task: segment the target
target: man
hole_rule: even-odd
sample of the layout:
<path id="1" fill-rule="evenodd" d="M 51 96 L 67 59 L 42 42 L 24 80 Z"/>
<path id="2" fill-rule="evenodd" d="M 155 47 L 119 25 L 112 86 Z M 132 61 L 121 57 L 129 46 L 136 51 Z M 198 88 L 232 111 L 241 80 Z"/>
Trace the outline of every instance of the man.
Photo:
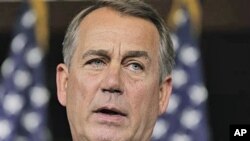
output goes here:
<path id="1" fill-rule="evenodd" d="M 92 6 L 80 12 L 72 21 L 68 29 L 64 40 L 63 49 L 64 60 L 65 64 L 59 64 L 57 67 L 57 89 L 59 102 L 66 108 L 73 141 L 150 141 L 154 126 L 158 116 L 165 112 L 172 89 L 172 85 L 171 72 L 173 64 L 173 52 L 172 43 L 163 21 L 159 16 L 151 7 L 140 1 L 132 0 L 100 0 L 95 2 Z"/>

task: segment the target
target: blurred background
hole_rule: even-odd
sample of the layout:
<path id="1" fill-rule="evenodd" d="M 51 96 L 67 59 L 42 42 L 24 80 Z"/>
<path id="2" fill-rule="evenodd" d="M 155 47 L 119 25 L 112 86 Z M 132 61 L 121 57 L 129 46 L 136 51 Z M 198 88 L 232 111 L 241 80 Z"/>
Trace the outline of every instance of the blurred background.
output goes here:
<path id="1" fill-rule="evenodd" d="M 203 0 L 201 8 L 201 28 L 198 40 L 201 57 L 201 67 L 203 71 L 203 80 L 208 92 L 208 97 L 205 110 L 208 124 L 209 135 L 211 141 L 225 141 L 229 140 L 229 124 L 250 124 L 250 47 L 250 16 L 249 12 L 250 0 Z M 62 55 L 61 53 L 62 43 L 66 29 L 73 16 L 86 6 L 90 5 L 90 1 L 72 0 L 65 1 L 61 0 L 47 1 L 49 38 L 48 47 L 45 57 L 45 61 L 44 65 L 45 71 L 45 83 L 50 93 L 50 97 L 47 110 L 48 116 L 47 120 L 51 138 L 55 141 L 67 141 L 71 140 L 65 109 L 58 103 L 56 93 L 56 85 L 55 81 L 56 65 L 62 62 Z M 2 64 L 9 54 L 11 41 L 14 35 L 14 29 L 21 5 L 21 1 L 9 0 L 0 0 L 0 64 Z M 147 0 L 147 2 L 157 9 L 166 20 L 169 15 L 170 10 L 174 0 Z"/>

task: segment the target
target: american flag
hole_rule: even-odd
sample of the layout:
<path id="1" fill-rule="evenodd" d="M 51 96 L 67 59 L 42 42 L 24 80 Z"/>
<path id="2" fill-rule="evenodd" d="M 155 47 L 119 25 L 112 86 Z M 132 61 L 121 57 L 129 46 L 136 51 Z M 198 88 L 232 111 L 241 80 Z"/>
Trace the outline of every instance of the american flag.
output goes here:
<path id="1" fill-rule="evenodd" d="M 195 27 L 193 20 L 197 19 L 197 17 L 191 17 L 199 15 L 198 11 L 192 11 L 195 6 L 199 6 L 198 3 L 193 3 L 199 0 L 194 0 L 178 2 L 174 0 L 173 2 L 177 2 L 174 6 L 175 8 L 172 12 L 173 25 L 175 23 L 175 32 L 171 34 L 174 45 L 174 48 L 176 53 L 176 57 L 175 59 L 176 63 L 175 67 L 173 71 L 173 92 L 171 96 L 167 111 L 163 116 L 159 118 L 154 129 L 153 136 L 154 141 L 209 141 L 208 127 L 206 115 L 206 102 L 208 94 L 203 82 L 203 78 L 201 66 L 201 56 L 200 51 L 198 45 L 198 39 L 194 31 Z M 192 7 L 190 10 L 190 6 Z"/>
<path id="2" fill-rule="evenodd" d="M 46 127 L 46 115 L 47 103 L 49 99 L 49 94 L 44 84 L 44 67 L 43 63 L 44 53 L 39 45 L 38 45 L 35 32 L 35 26 L 38 19 L 36 15 L 29 2 L 25 1 L 22 5 L 19 17 L 16 22 L 14 32 L 14 36 L 10 44 L 10 51 L 9 55 L 6 59 L 1 66 L 0 81 L 0 141 L 43 141 L 48 140 L 47 137 L 48 137 Z"/>

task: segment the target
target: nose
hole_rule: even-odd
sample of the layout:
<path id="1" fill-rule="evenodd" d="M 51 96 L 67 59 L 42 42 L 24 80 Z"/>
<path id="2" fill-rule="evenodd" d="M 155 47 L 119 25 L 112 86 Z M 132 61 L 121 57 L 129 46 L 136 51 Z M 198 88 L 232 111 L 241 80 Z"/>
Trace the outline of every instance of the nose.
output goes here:
<path id="1" fill-rule="evenodd" d="M 107 70 L 107 71 L 102 81 L 101 88 L 102 93 L 113 94 L 119 94 L 119 95 L 123 94 L 122 83 L 121 74 L 120 65 L 118 64 L 111 64 Z"/>

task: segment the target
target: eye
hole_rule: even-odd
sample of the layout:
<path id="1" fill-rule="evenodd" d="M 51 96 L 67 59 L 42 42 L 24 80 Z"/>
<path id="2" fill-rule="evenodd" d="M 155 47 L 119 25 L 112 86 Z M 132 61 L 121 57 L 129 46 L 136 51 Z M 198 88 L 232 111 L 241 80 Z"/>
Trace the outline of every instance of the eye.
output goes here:
<path id="1" fill-rule="evenodd" d="M 132 63 L 128 65 L 128 68 L 133 71 L 138 72 L 145 70 L 144 69 L 144 68 L 141 64 L 137 63 Z"/>
<path id="2" fill-rule="evenodd" d="M 100 59 L 92 59 L 88 61 L 87 60 L 86 65 L 88 65 L 93 68 L 98 69 L 99 69 L 105 66 L 106 63 L 102 60 Z"/>

